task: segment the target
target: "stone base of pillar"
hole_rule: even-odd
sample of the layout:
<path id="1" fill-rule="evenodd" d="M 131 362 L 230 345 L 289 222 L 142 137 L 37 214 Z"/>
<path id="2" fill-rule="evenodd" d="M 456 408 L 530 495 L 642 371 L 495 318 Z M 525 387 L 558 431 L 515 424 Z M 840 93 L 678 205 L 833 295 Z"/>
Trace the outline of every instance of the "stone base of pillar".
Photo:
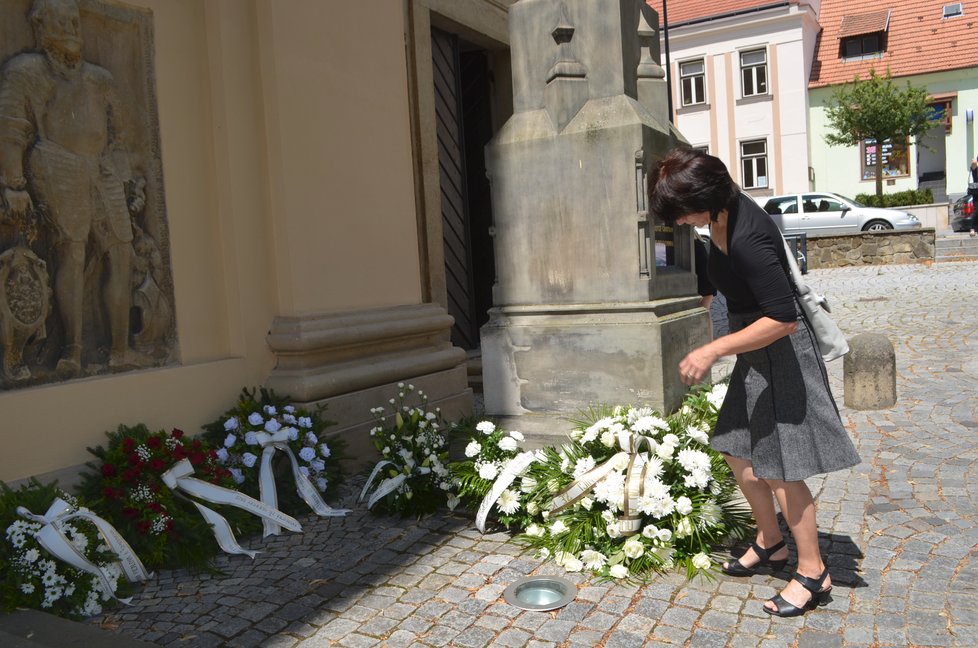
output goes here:
<path id="1" fill-rule="evenodd" d="M 265 385 L 305 408 L 326 404 L 325 418 L 338 423 L 326 429 L 327 437 L 346 440 L 349 455 L 358 464 L 368 464 L 378 457 L 369 437 L 369 431 L 375 424 L 369 409 L 381 406 L 390 408 L 389 399 L 396 397 L 399 383 L 412 384 L 427 395 L 429 412 L 439 406 L 446 420 L 451 421 L 472 413 L 473 397 L 467 382 L 466 353 L 449 342 L 453 319 L 440 307 L 431 303 L 347 313 L 276 318 L 267 340 L 278 360 Z"/>
<path id="2" fill-rule="evenodd" d="M 667 412 L 679 407 L 687 388 L 680 382 L 677 367 L 685 352 L 710 340 L 710 320 L 708 312 L 698 306 L 698 297 L 685 297 L 638 304 L 597 304 L 530 306 L 510 306 L 491 309 L 489 322 L 482 327 L 482 358 L 486 414 L 492 417 L 506 417 L 499 422 L 535 436 L 545 435 L 551 427 L 559 438 L 572 428 L 565 420 L 594 405 L 623 405 L 648 406 Z"/>

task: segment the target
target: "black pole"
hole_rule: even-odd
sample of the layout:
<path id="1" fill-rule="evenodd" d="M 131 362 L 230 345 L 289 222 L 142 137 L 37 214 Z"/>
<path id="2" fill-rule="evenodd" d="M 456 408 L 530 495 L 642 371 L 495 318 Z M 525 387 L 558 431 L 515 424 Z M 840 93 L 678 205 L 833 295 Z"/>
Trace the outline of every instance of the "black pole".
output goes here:
<path id="1" fill-rule="evenodd" d="M 670 62 L 670 55 L 668 31 L 668 19 L 667 0 L 663 0 L 662 5 L 663 6 L 662 19 L 665 56 L 665 64 L 667 85 L 668 117 L 671 124 L 674 123 L 673 112 L 673 99 L 671 83 L 672 74 Z"/>

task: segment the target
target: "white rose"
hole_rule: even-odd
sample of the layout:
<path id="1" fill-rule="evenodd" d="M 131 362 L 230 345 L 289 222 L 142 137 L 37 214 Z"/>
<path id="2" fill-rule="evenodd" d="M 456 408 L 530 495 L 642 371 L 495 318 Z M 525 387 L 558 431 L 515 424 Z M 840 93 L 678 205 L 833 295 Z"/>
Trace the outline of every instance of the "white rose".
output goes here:
<path id="1" fill-rule="evenodd" d="M 593 499 L 585 497 L 579 501 L 582 508 L 586 510 L 591 510 L 593 505 Z"/>
<path id="2" fill-rule="evenodd" d="M 665 460 L 671 459 L 675 450 L 675 447 L 667 443 L 662 443 L 658 445 L 656 450 L 656 454 L 661 458 Z"/>
<path id="3" fill-rule="evenodd" d="M 566 532 L 568 528 L 561 519 L 556 519 L 550 527 L 550 534 L 557 535 Z"/>
<path id="4" fill-rule="evenodd" d="M 579 559 L 573 556 L 569 556 L 564 558 L 563 565 L 567 572 L 579 572 L 584 568 L 584 563 Z"/>
<path id="5" fill-rule="evenodd" d="M 660 529 L 657 533 L 657 538 L 660 542 L 669 543 L 672 539 L 672 534 L 671 530 L 667 529 Z"/>
<path id="6" fill-rule="evenodd" d="M 693 531 L 692 524 L 688 517 L 683 517 L 676 526 L 675 536 L 678 538 L 683 538 L 692 535 Z"/>
<path id="7" fill-rule="evenodd" d="M 676 501 L 675 506 L 675 510 L 682 515 L 688 515 L 693 509 L 691 500 L 685 496 L 680 496 Z"/>
<path id="8" fill-rule="evenodd" d="M 532 537 L 541 537 L 545 534 L 545 529 L 541 526 L 535 523 L 532 523 L 526 528 L 525 533 Z"/>
<path id="9" fill-rule="evenodd" d="M 634 539 L 630 539 L 624 543 L 623 550 L 626 556 L 631 559 L 636 559 L 642 556 L 645 550 L 643 544 L 639 541 Z"/>
<path id="10" fill-rule="evenodd" d="M 616 579 L 622 579 L 628 577 L 629 573 L 628 568 L 621 564 L 616 564 L 611 567 L 609 571 L 610 576 Z"/>
<path id="11" fill-rule="evenodd" d="M 655 525 L 646 525 L 641 532 L 642 536 L 651 539 L 655 539 L 659 530 Z"/>
<path id="12" fill-rule="evenodd" d="M 601 512 L 601 516 L 607 523 L 611 523 L 615 521 L 615 517 L 613 513 L 609 510 L 605 510 Z"/>
<path id="13" fill-rule="evenodd" d="M 248 421 L 250 425 L 257 426 L 261 425 L 265 422 L 262 416 L 256 412 L 249 414 Z"/>
<path id="14" fill-rule="evenodd" d="M 704 570 L 708 569 L 711 565 L 711 561 L 708 555 L 704 553 L 697 553 L 692 559 L 693 566 L 700 570 Z"/>
<path id="15" fill-rule="evenodd" d="M 612 431 L 606 431 L 601 434 L 600 440 L 602 444 L 609 448 L 614 446 L 617 442 L 617 437 Z"/>
<path id="16" fill-rule="evenodd" d="M 621 536 L 620 526 L 618 522 L 614 522 L 606 526 L 606 533 L 609 538 L 615 539 Z"/>
<path id="17" fill-rule="evenodd" d="M 509 433 L 511 437 L 512 437 L 518 441 L 521 442 L 525 440 L 525 436 L 520 432 L 514 430 Z"/>
<path id="18" fill-rule="evenodd" d="M 539 511 L 539 506 L 537 503 L 530 501 L 532 502 L 527 503 L 526 507 L 527 511 L 530 515 L 536 515 Z"/>
<path id="19" fill-rule="evenodd" d="M 465 451 L 465 455 L 470 458 L 476 456 L 480 453 L 482 448 L 480 444 L 473 440 L 466 446 Z"/>
<path id="20" fill-rule="evenodd" d="M 500 439 L 497 444 L 500 449 L 504 451 L 514 451 L 518 449 L 518 443 L 516 439 L 512 437 L 508 436 Z"/>
<path id="21" fill-rule="evenodd" d="M 224 430 L 229 431 L 239 428 L 239 423 L 236 417 L 232 417 L 227 419 L 224 424 Z"/>
<path id="22" fill-rule="evenodd" d="M 254 466 L 257 460 L 257 456 L 249 452 L 245 452 L 242 456 L 242 462 L 245 466 L 250 468 Z"/>

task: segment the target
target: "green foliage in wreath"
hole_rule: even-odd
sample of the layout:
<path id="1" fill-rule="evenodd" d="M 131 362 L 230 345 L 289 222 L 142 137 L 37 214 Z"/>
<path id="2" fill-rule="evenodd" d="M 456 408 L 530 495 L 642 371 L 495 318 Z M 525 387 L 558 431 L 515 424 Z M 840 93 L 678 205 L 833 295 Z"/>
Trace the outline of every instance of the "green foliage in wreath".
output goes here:
<path id="1" fill-rule="evenodd" d="M 208 562 L 220 550 L 211 528 L 188 497 L 176 493 L 163 483 L 162 475 L 179 461 L 187 458 L 195 469 L 194 478 L 233 490 L 237 487 L 229 471 L 218 463 L 216 450 L 202 438 L 186 438 L 182 430 L 150 432 L 144 424 L 132 427 L 121 425 L 116 432 L 107 432 L 108 445 L 88 449 L 98 461 L 89 463 L 78 492 L 125 537 L 147 568 L 170 568 L 211 569 Z M 261 528 L 260 519 L 235 507 L 208 505 L 226 518 L 237 537 L 256 534 Z"/>
<path id="2" fill-rule="evenodd" d="M 219 464 L 228 470 L 241 491 L 256 499 L 260 497 L 259 479 L 262 450 L 255 433 L 265 432 L 271 434 L 285 432 L 289 437 L 288 445 L 297 459 L 301 469 L 327 501 L 337 492 L 343 477 L 340 466 L 346 455 L 346 443 L 340 439 L 326 440 L 325 430 L 336 423 L 323 418 L 324 405 L 312 411 L 291 405 L 289 398 L 264 388 L 258 390 L 245 388 L 241 391 L 237 404 L 216 420 L 204 426 L 203 438 L 216 448 L 216 457 Z M 276 452 L 271 460 L 280 510 L 294 516 L 309 514 L 309 507 L 301 498 L 296 489 L 290 459 L 282 452 Z"/>
<path id="3" fill-rule="evenodd" d="M 35 536 L 43 526 L 38 522 L 26 519 L 17 513 L 17 508 L 22 507 L 37 515 L 44 515 L 58 496 L 78 510 L 79 501 L 60 490 L 54 482 L 45 484 L 34 479 L 15 490 L 0 481 L 0 529 L 4 531 L 0 547 L 0 611 L 9 612 L 16 608 L 33 608 L 67 618 L 78 619 L 99 614 L 106 603 L 112 601 L 111 592 L 106 591 L 101 579 L 58 560 L 44 549 Z M 128 584 L 114 556 L 103 542 L 96 527 L 86 520 L 72 519 L 63 524 L 64 536 L 93 564 L 104 567 L 120 597 L 128 590 Z"/>

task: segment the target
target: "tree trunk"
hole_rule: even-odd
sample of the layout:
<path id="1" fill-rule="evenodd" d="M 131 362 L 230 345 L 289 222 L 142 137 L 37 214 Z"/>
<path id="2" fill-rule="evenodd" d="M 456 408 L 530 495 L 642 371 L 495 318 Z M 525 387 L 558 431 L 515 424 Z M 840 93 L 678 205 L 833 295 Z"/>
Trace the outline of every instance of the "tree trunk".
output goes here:
<path id="1" fill-rule="evenodd" d="M 875 185 L 876 195 L 880 200 L 880 206 L 882 206 L 883 183 L 882 170 L 883 166 L 882 155 L 882 141 L 876 138 L 875 175 Z"/>

